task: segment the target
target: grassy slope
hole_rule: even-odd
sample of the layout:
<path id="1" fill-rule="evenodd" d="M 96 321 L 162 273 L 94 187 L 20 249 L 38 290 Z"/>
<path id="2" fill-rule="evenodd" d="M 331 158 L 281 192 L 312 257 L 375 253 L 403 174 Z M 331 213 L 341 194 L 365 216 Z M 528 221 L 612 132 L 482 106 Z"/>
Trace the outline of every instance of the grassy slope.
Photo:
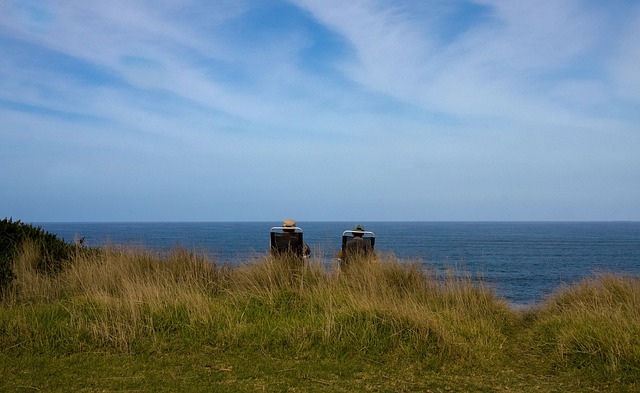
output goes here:
<path id="1" fill-rule="evenodd" d="M 477 391 L 640 391 L 640 283 L 635 279 L 608 276 L 595 278 L 563 291 L 534 310 L 516 312 L 469 278 L 424 272 L 414 265 L 388 257 L 377 260 L 362 261 L 343 272 L 326 272 L 316 263 L 300 268 L 294 260 L 259 259 L 239 268 L 223 268 L 183 250 L 164 256 L 138 251 L 110 250 L 98 255 L 78 257 L 63 273 L 42 276 L 32 268 L 39 257 L 36 247 L 26 245 L 15 262 L 16 278 L 0 309 L 0 391 L 123 391 Z"/>

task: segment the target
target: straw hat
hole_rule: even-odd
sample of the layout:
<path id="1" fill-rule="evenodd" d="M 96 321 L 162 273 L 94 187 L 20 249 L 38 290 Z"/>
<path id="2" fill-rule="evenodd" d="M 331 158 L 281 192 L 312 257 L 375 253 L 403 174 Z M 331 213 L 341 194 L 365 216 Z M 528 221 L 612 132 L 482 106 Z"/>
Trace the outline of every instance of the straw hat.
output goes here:
<path id="1" fill-rule="evenodd" d="M 295 227 L 296 225 L 296 221 L 292 219 L 287 219 L 283 221 L 282 226 L 285 227 Z"/>

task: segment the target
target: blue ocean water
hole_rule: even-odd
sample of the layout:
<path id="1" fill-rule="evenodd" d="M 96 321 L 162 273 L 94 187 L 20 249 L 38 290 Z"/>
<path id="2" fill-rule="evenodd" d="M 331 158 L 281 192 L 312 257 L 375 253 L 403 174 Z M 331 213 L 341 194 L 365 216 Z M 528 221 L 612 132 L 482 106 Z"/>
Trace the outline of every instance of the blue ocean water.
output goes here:
<path id="1" fill-rule="evenodd" d="M 376 251 L 389 252 L 404 260 L 419 261 L 427 268 L 438 269 L 454 268 L 480 277 L 501 297 L 516 305 L 537 303 L 562 286 L 599 273 L 609 273 L 640 276 L 640 222 L 363 222 L 366 229 L 376 233 Z M 108 244 L 141 246 L 151 250 L 164 251 L 180 246 L 208 254 L 214 261 L 232 264 L 249 261 L 268 252 L 269 244 L 269 229 L 280 222 L 202 222 L 198 223 L 44 223 L 36 225 L 69 241 L 84 237 L 88 246 L 102 246 Z M 305 241 L 329 264 L 339 249 L 341 232 L 352 227 L 354 223 L 336 222 L 297 222 L 304 231 Z"/>

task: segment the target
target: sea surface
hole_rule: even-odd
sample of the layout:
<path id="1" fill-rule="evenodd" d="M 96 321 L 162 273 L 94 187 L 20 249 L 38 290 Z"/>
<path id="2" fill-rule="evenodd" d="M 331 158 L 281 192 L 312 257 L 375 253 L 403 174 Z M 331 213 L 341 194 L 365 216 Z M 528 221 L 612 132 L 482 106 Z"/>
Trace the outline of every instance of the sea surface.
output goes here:
<path id="1" fill-rule="evenodd" d="M 420 262 L 425 268 L 439 270 L 452 269 L 479 277 L 501 297 L 515 305 L 536 304 L 564 286 L 601 273 L 640 276 L 640 222 L 362 222 L 365 228 L 376 233 L 376 252 L 392 253 L 404 261 Z M 141 247 L 154 251 L 168 251 L 178 246 L 207 254 L 214 262 L 233 264 L 248 263 L 267 253 L 269 248 L 269 230 L 280 222 L 243 222 L 131 223 L 33 223 L 71 242 L 76 238 L 83 238 L 87 246 L 121 245 Z M 342 231 L 353 228 L 354 223 L 338 222 L 297 222 L 304 232 L 304 239 L 327 265 L 331 265 L 339 248 Z"/>

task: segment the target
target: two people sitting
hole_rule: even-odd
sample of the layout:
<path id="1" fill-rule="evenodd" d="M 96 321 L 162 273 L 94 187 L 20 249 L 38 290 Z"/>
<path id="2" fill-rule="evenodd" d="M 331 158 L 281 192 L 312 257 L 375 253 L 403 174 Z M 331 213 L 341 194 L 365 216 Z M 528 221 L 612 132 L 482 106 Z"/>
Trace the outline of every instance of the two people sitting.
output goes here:
<path id="1" fill-rule="evenodd" d="M 270 233 L 270 246 L 272 255 L 293 254 L 300 258 L 308 258 L 311 252 L 310 247 L 304 242 L 302 229 L 298 227 L 296 221 L 291 219 L 285 219 L 280 227 L 272 227 Z M 342 263 L 360 257 L 365 257 L 373 254 L 375 242 L 375 236 L 374 232 L 366 231 L 362 225 L 356 225 L 353 230 L 347 230 L 343 232 L 341 248 L 338 254 L 338 258 Z"/>

